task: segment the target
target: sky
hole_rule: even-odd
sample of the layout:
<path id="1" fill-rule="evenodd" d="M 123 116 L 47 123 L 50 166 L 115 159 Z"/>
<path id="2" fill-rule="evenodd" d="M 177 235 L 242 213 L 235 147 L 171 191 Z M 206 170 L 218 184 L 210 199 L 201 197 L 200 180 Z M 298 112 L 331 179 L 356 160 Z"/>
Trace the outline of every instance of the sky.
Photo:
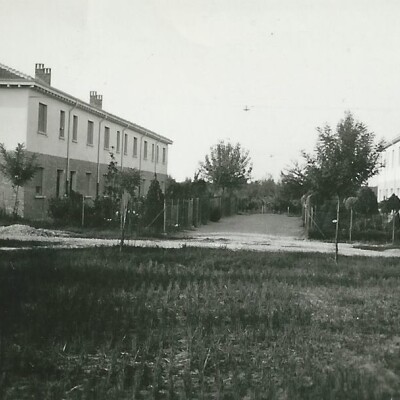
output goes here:
<path id="1" fill-rule="evenodd" d="M 400 2 L 395 0 L 97 0 L 0 0 L 0 62 L 27 74 L 34 75 L 34 65 L 39 62 L 52 69 L 52 85 L 82 100 L 89 101 L 89 91 L 94 90 L 103 95 L 103 109 L 170 138 L 174 142 L 169 151 L 168 173 L 178 181 L 191 178 L 211 147 L 221 140 L 239 143 L 248 150 L 253 163 L 253 179 L 279 178 L 280 172 L 301 158 L 301 150 L 311 152 L 316 144 L 318 126 L 329 124 L 335 127 L 348 109 L 380 139 L 390 140 L 400 134 Z"/>

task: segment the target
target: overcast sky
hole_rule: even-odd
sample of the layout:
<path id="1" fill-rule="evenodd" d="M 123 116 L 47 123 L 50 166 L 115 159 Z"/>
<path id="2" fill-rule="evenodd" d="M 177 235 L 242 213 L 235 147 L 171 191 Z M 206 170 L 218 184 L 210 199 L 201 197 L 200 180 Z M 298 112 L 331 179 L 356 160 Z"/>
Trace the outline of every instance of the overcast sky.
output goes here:
<path id="1" fill-rule="evenodd" d="M 109 111 L 172 139 L 169 158 L 169 174 L 179 181 L 191 177 L 211 146 L 221 139 L 240 143 L 249 151 L 254 164 L 253 178 L 259 179 L 271 174 L 278 179 L 279 172 L 293 160 L 299 159 L 301 150 L 311 151 L 316 143 L 316 127 L 328 123 L 334 126 L 344 115 L 345 110 L 350 110 L 380 138 L 390 140 L 400 134 L 400 2 L 396 0 L 276 0 L 34 0 L 0 0 L 0 62 L 34 76 L 34 64 L 40 62 L 52 68 L 52 85 L 88 102 L 91 89 L 103 95 L 103 108 Z M 247 112 L 242 110 L 246 105 L 251 109 Z"/>

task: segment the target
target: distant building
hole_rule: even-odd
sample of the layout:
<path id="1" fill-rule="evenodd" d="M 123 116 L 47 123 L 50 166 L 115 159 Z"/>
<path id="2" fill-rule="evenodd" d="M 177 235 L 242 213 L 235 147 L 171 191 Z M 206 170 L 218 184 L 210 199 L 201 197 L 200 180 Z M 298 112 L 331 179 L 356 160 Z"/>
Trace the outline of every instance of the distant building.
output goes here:
<path id="1" fill-rule="evenodd" d="M 120 167 L 137 168 L 141 173 L 142 179 L 141 194 L 145 194 L 156 173 L 162 189 L 164 189 L 167 176 L 168 158 L 168 146 L 172 144 L 172 140 L 110 113 L 102 109 L 102 96 L 94 91 L 90 93 L 90 103 L 84 102 L 51 86 L 51 68 L 45 68 L 43 64 L 35 64 L 35 79 L 0 63 L 0 142 L 5 144 L 7 149 L 13 150 L 17 143 L 24 143 L 28 152 L 36 153 L 40 170 L 29 184 L 24 188 L 21 199 L 21 212 L 27 219 L 47 219 L 47 203 L 50 198 L 63 196 L 73 190 L 92 198 L 103 194 L 104 178 L 110 158 L 110 152 L 114 153 Z M 4 178 L 0 176 L 0 207 L 11 211 L 13 202 L 11 188 Z"/>
<path id="2" fill-rule="evenodd" d="M 381 167 L 378 175 L 371 179 L 369 186 L 376 186 L 376 191 L 378 202 L 388 198 L 393 194 L 394 194 L 400 197 L 400 137 L 397 137 L 387 145 L 382 152 L 380 160 Z"/>

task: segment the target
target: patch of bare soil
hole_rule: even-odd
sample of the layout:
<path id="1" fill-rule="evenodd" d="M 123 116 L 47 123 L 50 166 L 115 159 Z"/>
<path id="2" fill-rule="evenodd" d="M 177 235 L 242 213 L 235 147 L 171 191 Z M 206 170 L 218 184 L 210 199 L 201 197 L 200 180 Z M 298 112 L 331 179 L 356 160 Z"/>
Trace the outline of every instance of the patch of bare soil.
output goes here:
<path id="1" fill-rule="evenodd" d="M 0 238 L 9 239 L 7 238 L 17 239 L 20 237 L 70 237 L 70 234 L 67 232 L 56 230 L 52 230 L 39 228 L 35 228 L 27 225 L 17 224 L 1 227 L 0 228 Z"/>

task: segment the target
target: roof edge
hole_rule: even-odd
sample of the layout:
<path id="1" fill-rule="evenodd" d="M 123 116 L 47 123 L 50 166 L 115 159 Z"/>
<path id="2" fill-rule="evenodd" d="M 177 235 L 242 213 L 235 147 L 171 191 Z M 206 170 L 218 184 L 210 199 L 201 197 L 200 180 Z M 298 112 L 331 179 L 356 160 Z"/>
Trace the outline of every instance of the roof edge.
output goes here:
<path id="1" fill-rule="evenodd" d="M 12 73 L 20 77 L 23 80 L 0 80 L 0 85 L 19 86 L 17 87 L 25 86 L 34 87 L 57 97 L 61 97 L 70 102 L 78 105 L 89 110 L 89 111 L 102 116 L 106 119 L 110 119 L 133 130 L 148 136 L 150 136 L 167 144 L 173 144 L 172 140 L 164 136 L 150 130 L 125 119 L 115 115 L 102 109 L 97 108 L 86 102 L 75 97 L 52 86 L 47 85 L 40 81 L 19 71 L 0 63 L 0 68 L 3 68 Z"/>

